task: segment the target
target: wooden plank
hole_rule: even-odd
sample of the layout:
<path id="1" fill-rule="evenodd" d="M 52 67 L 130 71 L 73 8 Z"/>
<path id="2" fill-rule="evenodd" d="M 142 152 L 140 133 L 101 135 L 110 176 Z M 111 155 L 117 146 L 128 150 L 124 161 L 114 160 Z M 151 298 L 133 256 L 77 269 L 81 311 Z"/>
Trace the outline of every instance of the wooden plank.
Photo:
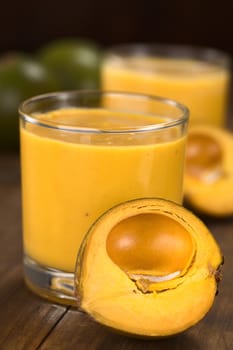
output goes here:
<path id="1" fill-rule="evenodd" d="M 27 289 L 23 281 L 22 264 L 21 212 L 20 195 L 19 170 L 18 158 L 9 156 L 4 158 L 0 156 L 0 271 L 1 275 L 0 282 L 0 350 L 68 350 L 72 349 L 85 350 L 150 350 L 154 349 L 165 350 L 200 350 L 204 349 L 213 350 L 233 350 L 233 305 L 232 301 L 233 289 L 233 218 L 221 220 L 202 218 L 213 233 L 221 247 L 225 258 L 225 263 L 223 269 L 223 279 L 220 286 L 219 293 L 213 307 L 206 317 L 196 326 L 177 336 L 161 340 L 146 340 L 135 339 L 114 333 L 97 324 L 86 315 L 75 310 L 49 303 L 37 297 Z"/>
<path id="2" fill-rule="evenodd" d="M 1 307 L 0 312 L 0 350 L 27 350 L 36 349 L 52 330 L 54 326 L 67 311 L 67 307 L 58 306 L 48 303 L 34 296 L 26 287 L 23 280 L 22 263 L 21 211 L 19 177 L 19 167 L 18 157 L 13 155 L 6 156 L 0 156 L 0 224 L 0 303 Z"/>
<path id="3" fill-rule="evenodd" d="M 173 337 L 162 339 L 147 340 L 132 338 L 112 332 L 91 320 L 86 315 L 73 310 L 68 312 L 57 325 L 46 340 L 39 348 L 41 350 L 50 350 L 54 349 L 65 350 L 71 349 L 86 350 L 95 350 L 99 349 L 104 350 L 150 350 L 154 349 L 165 350 L 175 349 L 180 350 L 184 349 L 195 350 L 209 349 L 228 350 L 232 349 L 232 331 L 223 331 L 224 325 L 219 324 L 218 320 L 223 321 L 217 314 L 218 307 L 216 305 L 207 317 L 196 326 L 181 334 Z"/>
<path id="4" fill-rule="evenodd" d="M 48 335 L 56 324 L 66 312 L 67 308 L 48 303 L 34 296 L 25 286 L 21 276 L 16 269 L 14 274 L 12 276 L 9 293 L 3 298 L 1 298 L 0 329 L 0 349 L 7 350 L 26 350 L 37 349 L 38 347 Z"/>

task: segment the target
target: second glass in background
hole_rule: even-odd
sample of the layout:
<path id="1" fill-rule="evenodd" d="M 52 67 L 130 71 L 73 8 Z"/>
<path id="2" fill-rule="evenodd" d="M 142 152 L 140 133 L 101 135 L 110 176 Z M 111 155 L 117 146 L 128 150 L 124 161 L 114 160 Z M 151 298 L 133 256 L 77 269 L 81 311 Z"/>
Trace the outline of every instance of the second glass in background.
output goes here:
<path id="1" fill-rule="evenodd" d="M 230 59 L 227 54 L 213 49 L 171 45 L 135 44 L 126 44 L 110 49 L 106 54 L 102 69 L 102 89 L 116 91 L 133 92 L 164 96 L 168 98 L 174 99 L 186 105 L 190 110 L 190 124 L 209 124 L 217 126 L 224 126 L 226 122 L 230 76 Z"/>

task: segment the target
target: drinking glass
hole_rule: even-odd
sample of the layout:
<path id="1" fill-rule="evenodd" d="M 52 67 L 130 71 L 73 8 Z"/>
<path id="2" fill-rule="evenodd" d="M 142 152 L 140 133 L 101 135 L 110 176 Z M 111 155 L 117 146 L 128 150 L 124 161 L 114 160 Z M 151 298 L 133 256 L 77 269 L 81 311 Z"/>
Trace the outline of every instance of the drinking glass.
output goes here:
<path id="1" fill-rule="evenodd" d="M 121 202 L 144 197 L 159 197 L 182 203 L 183 193 L 182 189 L 184 161 L 188 119 L 188 109 L 180 103 L 164 98 L 146 95 L 97 91 L 69 91 L 36 96 L 22 103 L 20 107 L 20 134 L 21 156 L 23 224 L 24 268 L 25 281 L 29 288 L 41 296 L 60 303 L 71 304 L 75 303 L 74 288 L 74 276 L 77 253 L 87 231 L 102 213 Z"/>
<path id="2" fill-rule="evenodd" d="M 219 50 L 202 47 L 197 47 L 177 45 L 157 44 L 125 44 L 110 48 L 106 52 L 102 67 L 102 89 L 107 90 L 142 93 L 163 96 L 176 100 L 186 105 L 190 111 L 190 124 L 208 124 L 216 126 L 225 126 L 228 109 L 228 99 L 231 73 L 230 68 L 230 58 L 228 54 Z"/>

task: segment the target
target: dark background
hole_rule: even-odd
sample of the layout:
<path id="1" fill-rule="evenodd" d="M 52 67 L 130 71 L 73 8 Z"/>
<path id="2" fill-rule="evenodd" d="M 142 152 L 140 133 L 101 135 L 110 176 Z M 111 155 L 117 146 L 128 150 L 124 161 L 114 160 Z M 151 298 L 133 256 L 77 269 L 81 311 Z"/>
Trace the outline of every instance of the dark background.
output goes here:
<path id="1" fill-rule="evenodd" d="M 5 51 L 12 50 L 34 51 L 51 40 L 67 37 L 81 37 L 92 39 L 101 45 L 106 46 L 126 42 L 151 42 L 189 44 L 213 47 L 226 51 L 233 55 L 233 0 L 227 0 L 201 0 L 146 0 L 142 1 L 136 0 L 104 0 L 62 0 L 20 0 L 0 0 L 0 53 Z"/>

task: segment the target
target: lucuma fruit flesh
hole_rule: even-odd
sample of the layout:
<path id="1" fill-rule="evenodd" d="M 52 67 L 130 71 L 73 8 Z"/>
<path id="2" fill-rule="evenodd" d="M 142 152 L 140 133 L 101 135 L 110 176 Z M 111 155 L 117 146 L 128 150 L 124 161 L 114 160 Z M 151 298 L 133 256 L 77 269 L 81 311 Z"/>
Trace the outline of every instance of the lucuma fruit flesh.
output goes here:
<path id="1" fill-rule="evenodd" d="M 233 135 L 231 131 L 221 128 L 199 125 L 191 128 L 190 127 L 187 142 L 186 163 L 184 181 L 184 193 L 185 203 L 198 212 L 216 217 L 225 217 L 233 215 L 233 198 L 232 194 L 233 186 Z"/>
<path id="2" fill-rule="evenodd" d="M 162 337 L 179 333 L 194 325 L 203 318 L 213 304 L 218 286 L 222 256 L 219 246 L 208 229 L 200 219 L 182 206 L 166 200 L 154 198 L 138 199 L 123 203 L 111 209 L 100 217 L 91 227 L 84 240 L 78 255 L 75 279 L 76 293 L 79 307 L 87 313 L 96 321 L 114 330 L 136 336 L 147 337 Z"/>

